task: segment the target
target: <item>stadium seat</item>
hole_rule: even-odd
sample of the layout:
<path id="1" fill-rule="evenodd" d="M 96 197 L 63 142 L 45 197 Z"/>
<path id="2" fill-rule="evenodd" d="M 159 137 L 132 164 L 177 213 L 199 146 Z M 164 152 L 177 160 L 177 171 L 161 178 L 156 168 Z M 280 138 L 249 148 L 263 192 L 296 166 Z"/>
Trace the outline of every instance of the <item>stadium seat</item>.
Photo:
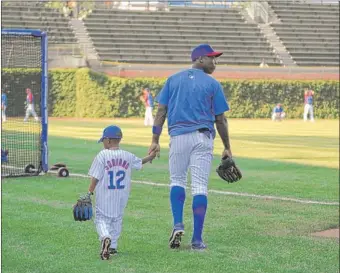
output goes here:
<path id="1" fill-rule="evenodd" d="M 334 4 L 298 3 L 274 1 L 269 1 L 270 5 L 281 21 L 281 23 L 270 24 L 278 36 L 297 64 L 303 66 L 339 66 L 339 4 Z"/>
<path id="2" fill-rule="evenodd" d="M 221 50 L 227 53 L 218 59 L 220 64 L 259 65 L 264 57 L 269 65 L 281 65 L 276 55 L 256 24 L 246 22 L 238 9 L 210 9 L 186 7 L 171 7 L 169 12 L 158 11 L 153 12 L 95 9 L 84 21 L 90 36 L 101 60 L 119 62 L 139 62 L 179 64 L 190 62 L 190 51 L 196 45 L 202 43 L 209 43 L 217 50 Z"/>
<path id="3" fill-rule="evenodd" d="M 77 41 L 73 32 L 69 25 L 69 21 L 57 10 L 52 9 L 41 6 L 33 5 L 28 5 L 22 6 L 17 2 L 16 4 L 6 5 L 2 5 L 2 16 L 1 20 L 2 24 L 2 28 L 14 28 L 35 29 L 39 29 L 47 32 L 49 39 L 49 44 L 53 44 L 57 45 L 64 44 L 75 44 Z"/>

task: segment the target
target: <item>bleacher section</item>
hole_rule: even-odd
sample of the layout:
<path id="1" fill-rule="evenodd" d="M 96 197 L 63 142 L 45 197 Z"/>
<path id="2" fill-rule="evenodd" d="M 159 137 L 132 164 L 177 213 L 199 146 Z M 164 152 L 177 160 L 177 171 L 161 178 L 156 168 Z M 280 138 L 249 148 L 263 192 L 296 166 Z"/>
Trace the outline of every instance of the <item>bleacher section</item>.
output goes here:
<path id="1" fill-rule="evenodd" d="M 281 1 L 269 1 L 269 3 L 277 15 L 281 19 L 281 23 L 272 24 L 272 26 L 284 45 L 291 55 L 296 63 L 301 66 L 339 66 L 339 5 L 313 4 L 294 3 Z"/>
<path id="2" fill-rule="evenodd" d="M 135 63 L 149 63 L 182 64 L 190 62 L 190 52 L 193 47 L 202 43 L 209 43 L 217 50 L 226 52 L 219 60 L 219 64 L 240 65 L 259 65 L 264 58 L 267 65 L 281 65 L 272 49 L 260 31 L 256 24 L 246 23 L 237 9 L 209 9 L 189 7 L 173 7 L 168 11 L 158 11 L 154 12 L 140 11 L 130 11 L 114 9 L 95 9 L 84 21 L 88 31 L 101 60 L 109 61 Z"/>
<path id="3" fill-rule="evenodd" d="M 2 28 L 39 29 L 47 32 L 48 36 L 49 50 L 58 50 L 58 54 L 64 52 L 67 54 L 74 52 L 78 48 L 77 41 L 67 19 L 57 10 L 36 5 L 20 5 L 18 1 L 14 4 L 8 5 L 2 5 L 2 14 L 1 18 Z"/>

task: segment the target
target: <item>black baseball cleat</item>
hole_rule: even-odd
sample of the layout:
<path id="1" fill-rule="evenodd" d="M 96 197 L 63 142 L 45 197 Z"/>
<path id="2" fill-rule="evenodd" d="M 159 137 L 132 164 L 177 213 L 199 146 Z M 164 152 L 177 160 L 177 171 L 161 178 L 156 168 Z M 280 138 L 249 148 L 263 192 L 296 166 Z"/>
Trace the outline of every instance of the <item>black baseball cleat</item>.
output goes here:
<path id="1" fill-rule="evenodd" d="M 111 239 L 107 237 L 102 240 L 102 247 L 101 251 L 100 256 L 102 260 L 108 260 L 110 257 L 110 253 L 109 248 L 111 243 Z"/>
<path id="2" fill-rule="evenodd" d="M 176 249 L 180 247 L 181 243 L 181 237 L 184 236 L 184 225 L 181 223 L 177 224 L 176 224 L 173 229 L 169 240 L 169 245 L 171 249 Z"/>
<path id="3" fill-rule="evenodd" d="M 110 255 L 117 255 L 118 253 L 118 251 L 114 248 L 109 248 L 109 251 Z"/>

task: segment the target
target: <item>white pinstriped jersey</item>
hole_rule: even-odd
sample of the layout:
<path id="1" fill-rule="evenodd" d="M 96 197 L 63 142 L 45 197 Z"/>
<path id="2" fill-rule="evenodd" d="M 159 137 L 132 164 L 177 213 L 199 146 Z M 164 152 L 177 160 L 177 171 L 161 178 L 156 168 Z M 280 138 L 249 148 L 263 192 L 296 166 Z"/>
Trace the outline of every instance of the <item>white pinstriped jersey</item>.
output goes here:
<path id="1" fill-rule="evenodd" d="M 120 149 L 114 150 L 104 149 L 96 156 L 89 171 L 89 175 L 99 180 L 96 186 L 96 213 L 109 217 L 117 217 L 123 215 L 129 196 L 131 185 L 131 175 L 132 169 L 140 170 L 142 167 L 142 160 L 131 153 Z"/>

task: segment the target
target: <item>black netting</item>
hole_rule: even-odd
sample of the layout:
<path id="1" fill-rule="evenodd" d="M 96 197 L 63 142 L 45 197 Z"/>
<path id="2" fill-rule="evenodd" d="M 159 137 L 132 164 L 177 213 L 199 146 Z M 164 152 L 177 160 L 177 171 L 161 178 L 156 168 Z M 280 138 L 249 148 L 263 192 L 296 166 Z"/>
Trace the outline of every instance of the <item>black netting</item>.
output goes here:
<path id="1" fill-rule="evenodd" d="M 1 83 L 2 103 L 2 120 L 1 151 L 2 155 L 1 166 L 2 177 L 7 176 L 36 175 L 41 171 L 41 131 L 42 131 L 40 106 L 42 89 L 41 87 L 42 73 L 42 50 L 41 48 L 42 38 L 28 35 L 2 34 L 1 45 L 1 63 L 2 67 L 1 74 L 2 79 Z M 7 106 L 3 107 L 5 99 L 7 95 Z M 30 171 L 25 167 L 31 165 Z"/>

